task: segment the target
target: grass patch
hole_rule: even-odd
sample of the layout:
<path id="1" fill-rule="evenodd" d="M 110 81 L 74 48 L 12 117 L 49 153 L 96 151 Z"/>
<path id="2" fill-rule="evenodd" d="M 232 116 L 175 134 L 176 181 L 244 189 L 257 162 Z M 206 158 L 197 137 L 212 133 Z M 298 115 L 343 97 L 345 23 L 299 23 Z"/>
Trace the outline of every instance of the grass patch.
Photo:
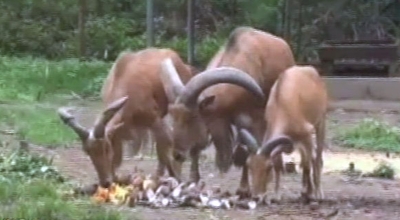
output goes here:
<path id="1" fill-rule="evenodd" d="M 389 164 L 385 162 L 381 162 L 372 172 L 365 175 L 365 176 L 372 177 L 390 179 L 394 179 L 395 173 L 395 171 L 393 167 Z"/>
<path id="2" fill-rule="evenodd" d="M 49 61 L 44 59 L 34 58 L 20 58 L 0 57 L 0 70 L 1 74 L 0 81 L 0 101 L 16 101 L 42 101 L 56 94 L 64 94 L 74 92 L 84 97 L 98 95 L 104 78 L 108 73 L 111 63 L 99 61 L 80 61 L 76 59 L 72 59 L 60 61 Z"/>
<path id="3" fill-rule="evenodd" d="M 369 118 L 363 120 L 357 124 L 350 127 L 345 128 L 341 128 L 334 138 L 335 141 L 339 144 L 348 147 L 367 150 L 381 151 L 390 152 L 400 152 L 400 128 L 393 126 L 381 121 Z"/>
<path id="4" fill-rule="evenodd" d="M 75 199 L 75 200 L 64 198 L 62 191 L 71 190 L 71 186 L 63 182 L 64 180 L 55 168 L 52 166 L 51 161 L 38 155 L 34 155 L 23 152 L 18 151 L 0 155 L 0 219 L 25 219 L 62 220 L 76 219 L 107 220 L 116 220 L 125 219 L 122 213 L 115 210 L 111 210 L 101 206 L 91 204 L 87 198 L 84 200 Z"/>
<path id="5" fill-rule="evenodd" d="M 77 140 L 77 137 L 72 130 L 63 124 L 59 118 L 56 111 L 52 109 L 48 109 L 37 106 L 23 107 L 9 106 L 11 107 L 3 108 L 0 112 L 0 120 L 2 124 L 15 130 L 20 139 L 24 139 L 30 142 L 41 145 L 51 146 L 55 146 L 72 142 L 72 141 Z"/>

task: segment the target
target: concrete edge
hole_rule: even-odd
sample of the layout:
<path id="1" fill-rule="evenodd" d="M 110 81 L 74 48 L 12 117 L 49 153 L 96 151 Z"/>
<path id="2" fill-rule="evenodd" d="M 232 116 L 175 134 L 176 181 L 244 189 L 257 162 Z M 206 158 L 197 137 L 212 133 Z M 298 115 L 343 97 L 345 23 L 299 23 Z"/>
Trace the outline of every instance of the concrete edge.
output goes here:
<path id="1" fill-rule="evenodd" d="M 323 77 L 326 84 L 329 95 L 331 100 L 370 100 L 393 101 L 400 101 L 400 78 L 358 78 Z"/>

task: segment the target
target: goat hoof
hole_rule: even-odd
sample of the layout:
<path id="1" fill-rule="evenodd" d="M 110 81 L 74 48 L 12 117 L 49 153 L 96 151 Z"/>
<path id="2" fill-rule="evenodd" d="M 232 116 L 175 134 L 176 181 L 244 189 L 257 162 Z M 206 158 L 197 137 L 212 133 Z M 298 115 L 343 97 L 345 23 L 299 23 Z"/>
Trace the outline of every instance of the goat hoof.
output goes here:
<path id="1" fill-rule="evenodd" d="M 314 193 L 316 194 L 314 195 L 316 200 L 323 200 L 324 198 L 324 192 L 323 194 L 322 190 L 318 190 Z"/>
<path id="2" fill-rule="evenodd" d="M 128 175 L 115 176 L 113 179 L 113 183 L 114 182 L 120 185 L 128 185 L 132 183 L 132 175 L 128 174 Z"/>
<path id="3" fill-rule="evenodd" d="M 259 195 L 252 198 L 252 200 L 258 203 L 259 204 L 267 205 L 268 206 L 272 204 L 272 199 L 267 197 L 267 195 L 263 194 L 265 195 Z"/>
<path id="4" fill-rule="evenodd" d="M 307 204 L 311 202 L 312 200 L 311 196 L 310 194 L 305 192 L 301 192 L 301 194 L 299 200 L 304 203 Z"/>
<path id="5" fill-rule="evenodd" d="M 281 202 L 281 198 L 282 198 L 281 194 L 277 194 L 275 195 L 270 199 L 270 203 L 274 203 L 279 204 Z"/>
<path id="6" fill-rule="evenodd" d="M 251 196 L 251 193 L 249 189 L 247 188 L 239 188 L 238 190 L 237 188 L 236 195 L 240 196 L 239 197 L 239 199 L 243 199 L 252 197 Z"/>
<path id="7" fill-rule="evenodd" d="M 190 179 L 189 181 L 193 183 L 197 183 L 195 184 L 199 183 L 200 179 L 200 176 L 198 175 L 193 175 Z"/>

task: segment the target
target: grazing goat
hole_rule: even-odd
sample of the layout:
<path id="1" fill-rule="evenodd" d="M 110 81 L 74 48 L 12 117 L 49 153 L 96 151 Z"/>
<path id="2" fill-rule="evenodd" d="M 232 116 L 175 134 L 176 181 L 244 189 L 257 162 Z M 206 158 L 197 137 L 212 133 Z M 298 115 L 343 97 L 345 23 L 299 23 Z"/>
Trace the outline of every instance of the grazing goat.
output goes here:
<path id="1" fill-rule="evenodd" d="M 301 157 L 301 166 L 303 170 L 302 182 L 303 190 L 302 194 L 309 198 L 313 192 L 317 199 L 322 199 L 323 195 L 320 184 L 323 163 L 322 154 L 325 143 L 325 124 L 328 102 L 328 97 L 325 84 L 316 69 L 310 66 L 293 66 L 280 75 L 278 79 L 272 88 L 265 111 L 265 119 L 267 123 L 267 128 L 262 145 L 258 148 L 257 142 L 251 134 L 244 129 L 239 129 L 239 136 L 247 147 L 248 157 L 246 163 L 249 170 L 252 181 L 252 192 L 254 196 L 259 196 L 265 194 L 268 184 L 272 178 L 272 168 L 275 172 L 275 193 L 278 199 L 280 199 L 279 187 L 280 181 L 280 174 L 283 169 L 282 152 L 288 154 L 294 151 L 294 145 L 300 151 Z M 316 147 L 314 146 L 313 137 L 314 132 L 316 135 Z M 313 176 L 311 176 L 311 167 Z"/>
<path id="2" fill-rule="evenodd" d="M 183 162 L 190 152 L 192 160 L 191 175 L 192 181 L 198 181 L 200 177 L 197 164 L 199 153 L 207 147 L 209 134 L 216 148 L 216 164 L 221 173 L 226 173 L 232 165 L 232 153 L 233 139 L 231 125 L 238 121 L 253 133 L 257 133 L 256 137 L 261 141 L 265 128 L 265 123 L 262 123 L 266 99 L 260 99 L 259 92 L 255 92 L 256 85 L 261 88 L 266 98 L 270 89 L 280 73 L 295 63 L 293 55 L 289 46 L 283 39 L 265 32 L 248 27 L 239 27 L 232 32 L 227 42 L 216 54 L 207 67 L 210 77 L 209 81 L 223 77 L 221 67 L 230 68 L 231 71 L 246 74 L 235 74 L 244 80 L 237 80 L 237 85 L 232 85 L 233 77 L 230 84 L 224 83 L 222 79 L 220 84 L 204 83 L 204 87 L 200 88 L 201 83 L 192 91 L 186 88 L 187 93 L 180 98 L 177 94 L 184 90 L 182 83 L 174 74 L 175 71 L 173 65 L 168 65 L 168 62 L 164 62 L 164 85 L 175 89 L 171 90 L 170 100 L 171 104 L 169 109 L 173 120 L 173 135 L 175 142 L 175 159 Z M 250 79 L 257 84 L 245 89 L 237 86 Z M 248 190 L 248 183 L 240 184 L 242 186 Z M 202 88 L 204 92 L 200 95 Z"/>
<path id="3" fill-rule="evenodd" d="M 168 99 L 164 91 L 162 83 L 159 74 L 161 61 L 167 58 L 171 59 L 177 69 L 180 79 L 185 83 L 193 76 L 188 65 L 184 64 L 179 55 L 172 50 L 168 49 L 149 48 L 135 53 L 131 52 L 121 53 L 110 70 L 109 74 L 105 81 L 101 92 L 103 103 L 107 106 L 98 119 L 92 128 L 88 129 L 81 126 L 65 108 L 59 108 L 59 114 L 63 122 L 73 129 L 78 135 L 82 142 L 83 151 L 88 154 L 97 172 L 100 184 L 106 187 L 112 182 L 116 180 L 115 171 L 121 165 L 123 152 L 122 145 L 123 141 L 127 141 L 135 137 L 146 134 L 146 129 L 150 129 L 156 141 L 156 149 L 159 162 L 157 170 L 157 175 L 163 175 L 166 167 L 170 175 L 179 178 L 174 168 L 173 151 L 173 145 L 169 128 L 162 119 L 168 113 Z M 136 142 L 141 143 L 142 139 Z"/>

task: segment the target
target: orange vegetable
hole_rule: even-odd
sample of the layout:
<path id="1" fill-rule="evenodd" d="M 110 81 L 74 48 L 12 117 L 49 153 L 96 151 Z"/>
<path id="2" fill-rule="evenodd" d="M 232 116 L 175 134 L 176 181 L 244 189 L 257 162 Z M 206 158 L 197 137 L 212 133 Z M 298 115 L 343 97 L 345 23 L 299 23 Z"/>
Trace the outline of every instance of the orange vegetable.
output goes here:
<path id="1" fill-rule="evenodd" d="M 92 196 L 92 200 L 96 203 L 102 203 L 111 202 L 115 204 L 120 204 L 125 203 L 129 196 L 129 193 L 133 190 L 133 186 L 122 187 L 117 184 L 113 183 L 110 187 L 109 189 L 100 187 L 98 187 L 96 193 Z"/>

